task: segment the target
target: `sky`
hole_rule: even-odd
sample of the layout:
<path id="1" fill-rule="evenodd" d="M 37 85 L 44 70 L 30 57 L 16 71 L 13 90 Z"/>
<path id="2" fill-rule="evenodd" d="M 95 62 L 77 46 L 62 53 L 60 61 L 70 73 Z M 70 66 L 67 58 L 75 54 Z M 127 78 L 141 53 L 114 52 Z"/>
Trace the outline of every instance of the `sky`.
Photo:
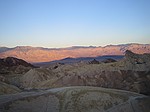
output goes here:
<path id="1" fill-rule="evenodd" d="M 75 46 L 103 46 L 113 44 L 137 43 L 150 44 L 150 0 L 0 0 L 0 46 L 14 47 L 17 46 L 30 46 L 55 48 Z"/>

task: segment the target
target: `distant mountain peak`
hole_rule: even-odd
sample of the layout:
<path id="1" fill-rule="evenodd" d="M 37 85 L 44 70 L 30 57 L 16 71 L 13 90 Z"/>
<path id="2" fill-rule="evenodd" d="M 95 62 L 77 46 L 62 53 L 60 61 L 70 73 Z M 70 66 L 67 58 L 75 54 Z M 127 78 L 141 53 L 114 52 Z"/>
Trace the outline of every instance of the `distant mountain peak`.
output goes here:
<path id="1" fill-rule="evenodd" d="M 18 49 L 30 49 L 35 48 L 37 47 L 27 46 L 17 46 L 13 48 Z"/>

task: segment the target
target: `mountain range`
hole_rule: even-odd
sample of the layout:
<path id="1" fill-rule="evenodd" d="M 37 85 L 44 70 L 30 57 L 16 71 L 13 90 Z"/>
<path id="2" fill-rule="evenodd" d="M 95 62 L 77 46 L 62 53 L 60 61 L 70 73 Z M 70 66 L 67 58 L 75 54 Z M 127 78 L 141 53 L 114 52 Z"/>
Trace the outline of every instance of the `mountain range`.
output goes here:
<path id="1" fill-rule="evenodd" d="M 0 48 L 0 58 L 13 57 L 14 57 L 25 60 L 28 62 L 33 63 L 44 62 L 48 62 L 56 60 L 58 60 L 70 57 L 71 58 L 91 57 L 103 56 L 108 55 L 124 55 L 124 53 L 126 50 L 130 50 L 135 53 L 141 54 L 146 53 L 150 53 L 150 44 L 142 44 L 133 43 L 129 44 L 111 45 L 103 46 L 105 47 L 97 46 L 99 47 L 91 46 L 87 46 L 89 47 L 83 46 L 75 46 L 64 48 L 46 48 L 40 47 L 22 46 L 18 46 L 13 48 L 1 47 Z"/>

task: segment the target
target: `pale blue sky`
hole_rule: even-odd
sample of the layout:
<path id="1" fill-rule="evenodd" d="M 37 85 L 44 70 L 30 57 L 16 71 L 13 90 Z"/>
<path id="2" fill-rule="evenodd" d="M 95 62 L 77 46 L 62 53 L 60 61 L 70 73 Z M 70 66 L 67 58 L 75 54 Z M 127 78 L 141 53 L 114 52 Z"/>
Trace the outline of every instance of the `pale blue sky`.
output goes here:
<path id="1" fill-rule="evenodd" d="M 91 45 L 96 46 L 103 46 L 109 44 L 137 43 L 150 43 L 150 0 L 0 0 L 0 46 L 15 47 L 13 46 L 23 45 L 49 47 L 65 47 L 78 45 L 89 46 Z"/>

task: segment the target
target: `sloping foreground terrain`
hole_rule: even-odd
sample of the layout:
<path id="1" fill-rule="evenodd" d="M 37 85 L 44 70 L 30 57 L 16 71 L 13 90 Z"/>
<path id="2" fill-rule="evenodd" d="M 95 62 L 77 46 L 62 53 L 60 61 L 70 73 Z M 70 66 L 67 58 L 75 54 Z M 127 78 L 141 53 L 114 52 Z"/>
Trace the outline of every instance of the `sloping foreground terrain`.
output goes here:
<path id="1" fill-rule="evenodd" d="M 87 87 L 81 86 L 79 87 L 67 87 L 51 89 L 43 91 L 41 90 L 34 92 L 24 92 L 16 94 L 4 95 L 0 96 L 0 112 L 149 112 L 150 108 L 150 98 L 143 95 L 125 91 L 121 91 L 112 89 L 108 89 L 96 87 Z"/>
<path id="2" fill-rule="evenodd" d="M 21 92 L 21 90 L 15 86 L 4 83 L 0 81 L 0 95 L 7 94 L 9 94 Z"/>

